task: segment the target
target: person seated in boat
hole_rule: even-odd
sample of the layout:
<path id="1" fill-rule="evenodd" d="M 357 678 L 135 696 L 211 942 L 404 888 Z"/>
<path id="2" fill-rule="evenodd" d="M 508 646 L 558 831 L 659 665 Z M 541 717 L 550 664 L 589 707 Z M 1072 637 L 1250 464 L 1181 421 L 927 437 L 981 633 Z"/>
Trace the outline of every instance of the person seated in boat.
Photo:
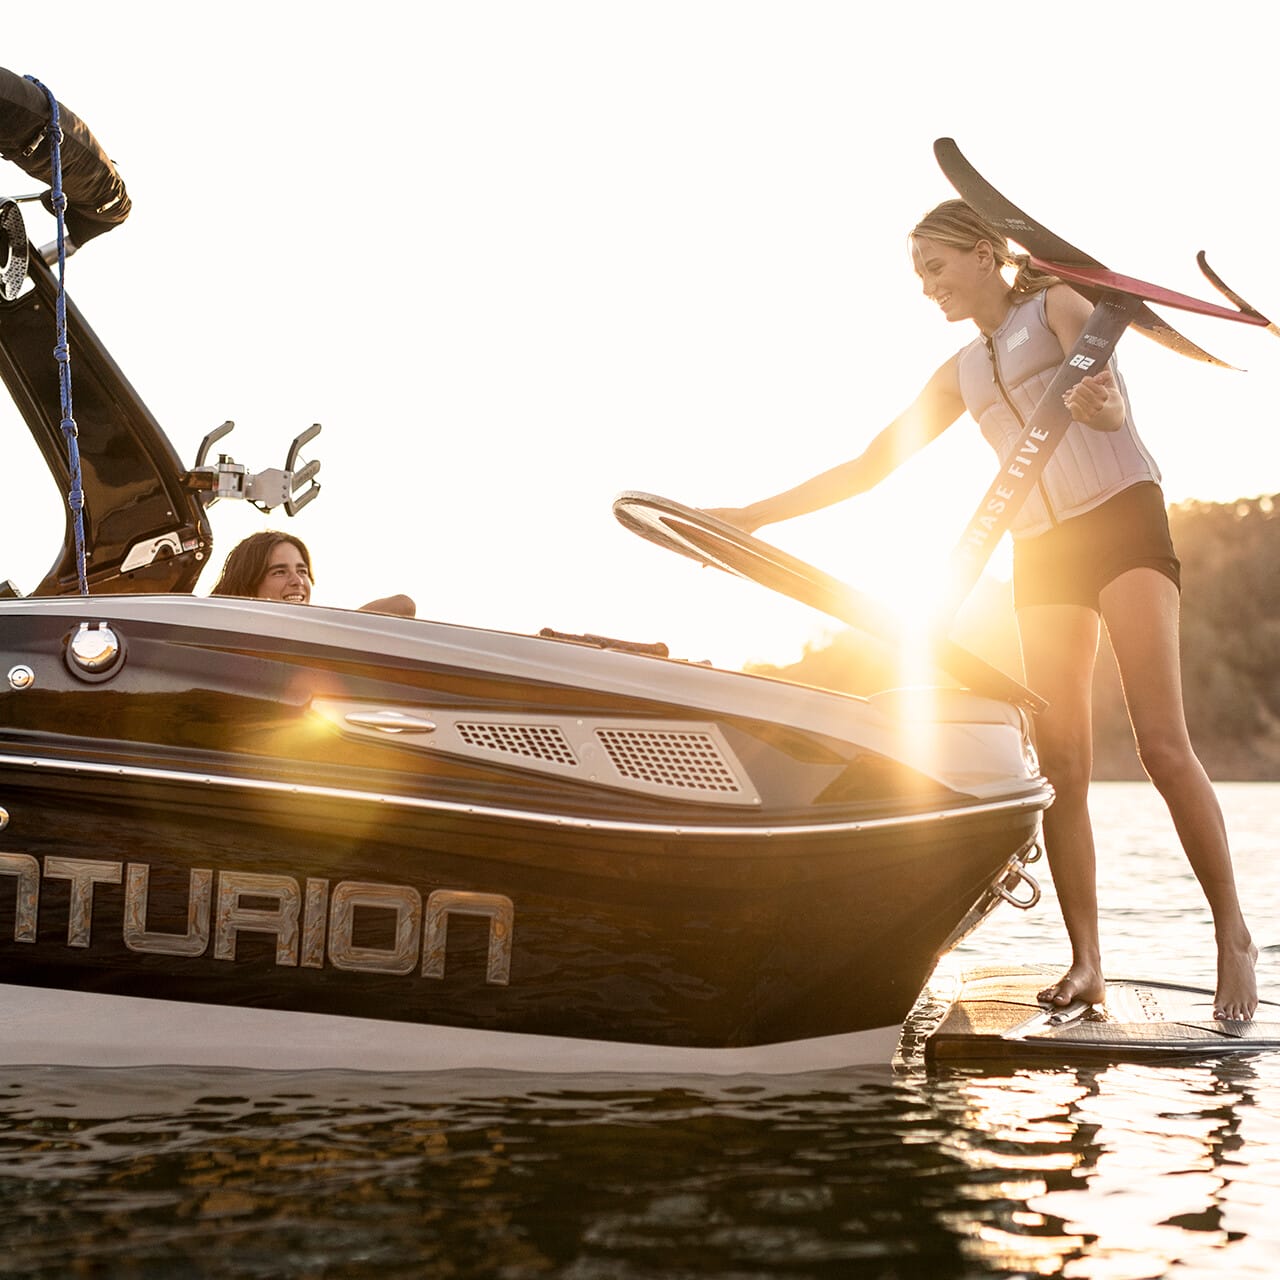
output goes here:
<path id="1" fill-rule="evenodd" d="M 228 555 L 210 594 L 214 596 L 231 596 L 281 601 L 296 604 L 309 604 L 314 578 L 310 553 L 303 541 L 293 535 L 267 530 L 249 536 L 236 545 Z M 375 599 L 359 607 L 361 611 L 407 617 L 416 617 L 416 603 L 404 593 Z"/>
<path id="2" fill-rule="evenodd" d="M 1211 909 L 1217 945 L 1216 1017 L 1249 1020 L 1257 1009 L 1256 949 L 1242 913 L 1223 817 L 1212 785 L 1193 749 L 1184 717 L 1179 654 L 1179 571 L 1156 464 L 1134 429 L 1128 394 L 1113 361 L 1063 394 L 1072 419 L 1056 456 L 1048 460 L 1039 488 L 1013 520 L 1013 591 L 1027 683 L 1049 702 L 1035 725 L 1041 766 L 1057 795 L 1043 822 L 1045 846 L 1073 952 L 1068 970 L 1039 994 L 1042 1001 L 1058 1009 L 1077 1001 L 1100 1004 L 1105 998 L 1097 909 L 1094 838 L 1087 803 L 1092 757 L 1091 693 L 1101 620 L 1105 622 L 1119 668 L 1140 760 L 1170 810 L 1174 826 Z M 926 215 L 909 236 L 911 258 L 925 295 L 950 322 L 974 322 L 978 335 L 936 370 L 910 407 L 879 433 L 859 456 L 748 507 L 710 509 L 710 513 L 747 532 L 813 511 L 869 490 L 969 411 L 1006 464 L 1024 428 L 1004 382 L 1013 380 L 1019 404 L 1033 406 L 1086 327 L 1092 307 L 1078 292 L 1010 250 L 1007 239 L 961 200 L 947 200 Z"/>

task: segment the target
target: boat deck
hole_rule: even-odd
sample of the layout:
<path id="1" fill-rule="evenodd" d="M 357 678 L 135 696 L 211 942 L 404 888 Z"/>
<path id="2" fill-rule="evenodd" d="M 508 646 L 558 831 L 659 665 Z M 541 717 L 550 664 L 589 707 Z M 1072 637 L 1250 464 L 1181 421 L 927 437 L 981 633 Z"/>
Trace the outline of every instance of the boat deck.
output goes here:
<path id="1" fill-rule="evenodd" d="M 1057 1011 L 1040 1006 L 1035 995 L 1058 972 L 1044 967 L 1006 967 L 973 970 L 964 975 L 957 998 L 924 1047 L 928 1062 L 1037 1059 L 1053 1059 L 1066 1063 L 1086 1059 L 1154 1059 L 1191 1058 L 1280 1049 L 1280 1003 L 1263 1001 L 1254 1020 L 1247 1022 L 1217 1020 L 1212 1017 L 1212 990 L 1141 979 L 1109 979 L 1103 1007 L 1079 1003 Z"/>

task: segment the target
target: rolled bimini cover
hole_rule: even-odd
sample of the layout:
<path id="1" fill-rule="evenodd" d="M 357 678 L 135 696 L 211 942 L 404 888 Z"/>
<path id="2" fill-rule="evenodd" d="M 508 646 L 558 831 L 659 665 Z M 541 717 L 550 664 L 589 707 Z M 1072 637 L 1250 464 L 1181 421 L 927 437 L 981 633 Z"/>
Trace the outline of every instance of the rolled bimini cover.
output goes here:
<path id="1" fill-rule="evenodd" d="M 85 124 L 60 102 L 62 185 L 67 200 L 66 223 L 69 236 L 77 246 L 125 221 L 132 206 L 123 182 L 112 163 Z M 18 165 L 26 174 L 49 185 L 52 181 L 50 139 L 51 109 L 45 92 L 33 82 L 0 67 L 0 156 Z M 45 207 L 51 208 L 51 194 L 45 193 Z"/>

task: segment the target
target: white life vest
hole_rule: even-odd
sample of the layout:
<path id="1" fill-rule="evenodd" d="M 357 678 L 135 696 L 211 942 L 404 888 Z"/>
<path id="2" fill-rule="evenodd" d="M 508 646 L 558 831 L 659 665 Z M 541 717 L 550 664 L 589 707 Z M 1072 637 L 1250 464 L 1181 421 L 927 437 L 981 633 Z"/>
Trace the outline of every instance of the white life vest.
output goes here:
<path id="1" fill-rule="evenodd" d="M 1002 324 L 989 338 L 981 335 L 959 353 L 958 364 L 961 391 L 966 407 L 1003 463 L 1008 460 L 1030 416 L 1066 357 L 1046 318 L 1044 289 L 1014 304 Z M 1124 400 L 1124 425 L 1111 433 L 1072 422 L 1012 525 L 1013 537 L 1038 536 L 1062 521 L 1085 513 L 1136 482 L 1161 480 L 1158 467 L 1136 432 L 1127 391 L 1113 356 L 1109 365 Z"/>

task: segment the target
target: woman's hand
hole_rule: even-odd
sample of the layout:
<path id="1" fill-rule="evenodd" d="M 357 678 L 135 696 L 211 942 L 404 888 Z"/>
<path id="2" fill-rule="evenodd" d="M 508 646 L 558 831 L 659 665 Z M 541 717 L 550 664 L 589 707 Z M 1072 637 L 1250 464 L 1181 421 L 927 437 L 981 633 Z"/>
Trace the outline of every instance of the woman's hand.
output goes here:
<path id="1" fill-rule="evenodd" d="M 1086 376 L 1063 395 L 1063 403 L 1070 411 L 1073 421 L 1097 430 L 1114 431 L 1123 426 L 1124 410 L 1123 400 L 1111 369 L 1104 368 L 1100 373 Z"/>
<path id="2" fill-rule="evenodd" d="M 756 514 L 752 506 L 742 508 L 709 508 L 703 509 L 705 514 L 735 527 L 744 533 L 751 534 L 767 522 Z"/>

